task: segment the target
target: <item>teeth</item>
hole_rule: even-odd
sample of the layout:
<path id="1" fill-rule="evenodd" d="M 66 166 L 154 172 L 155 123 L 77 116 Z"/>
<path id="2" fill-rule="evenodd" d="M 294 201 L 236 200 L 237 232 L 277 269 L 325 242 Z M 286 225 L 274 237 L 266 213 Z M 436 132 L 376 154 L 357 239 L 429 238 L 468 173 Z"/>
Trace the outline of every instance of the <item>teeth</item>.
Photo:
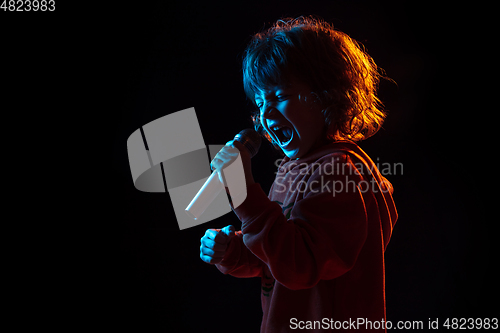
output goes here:
<path id="1" fill-rule="evenodd" d="M 275 134 L 278 141 L 281 146 L 284 146 L 290 142 L 292 138 L 292 129 L 284 125 L 278 125 L 276 126 L 269 127 Z"/>

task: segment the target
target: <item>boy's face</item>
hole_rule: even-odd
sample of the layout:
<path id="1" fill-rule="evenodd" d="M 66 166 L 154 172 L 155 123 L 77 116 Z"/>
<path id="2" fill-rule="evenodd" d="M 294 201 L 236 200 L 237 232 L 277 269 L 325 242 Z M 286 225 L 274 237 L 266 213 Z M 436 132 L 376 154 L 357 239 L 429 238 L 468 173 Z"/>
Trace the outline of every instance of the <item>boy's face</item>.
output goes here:
<path id="1" fill-rule="evenodd" d="M 299 96 L 309 96 L 311 90 L 306 86 L 296 81 L 292 81 L 289 85 L 271 87 L 267 90 L 255 95 L 255 101 L 261 112 L 261 123 L 270 136 L 281 148 L 286 156 L 292 159 L 301 157 L 313 149 L 317 148 L 322 144 L 322 140 L 324 123 L 324 118 L 321 112 L 321 108 L 317 103 L 300 101 Z"/>

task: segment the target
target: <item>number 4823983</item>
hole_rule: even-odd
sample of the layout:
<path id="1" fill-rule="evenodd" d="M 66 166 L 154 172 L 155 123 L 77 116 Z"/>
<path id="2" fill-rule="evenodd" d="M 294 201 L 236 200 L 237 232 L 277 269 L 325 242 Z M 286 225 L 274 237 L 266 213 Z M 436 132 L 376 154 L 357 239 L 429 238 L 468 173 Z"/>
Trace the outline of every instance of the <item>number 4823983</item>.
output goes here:
<path id="1" fill-rule="evenodd" d="M 4 0 L 0 6 L 0 9 L 7 11 L 55 11 L 55 0 L 8 0 L 10 1 Z"/>

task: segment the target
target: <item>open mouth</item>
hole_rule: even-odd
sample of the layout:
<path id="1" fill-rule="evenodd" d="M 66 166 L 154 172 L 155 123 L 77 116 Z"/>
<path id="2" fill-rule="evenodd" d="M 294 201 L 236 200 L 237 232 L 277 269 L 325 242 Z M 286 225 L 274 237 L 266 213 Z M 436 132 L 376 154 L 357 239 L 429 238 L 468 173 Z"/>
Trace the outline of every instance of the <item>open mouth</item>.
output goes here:
<path id="1" fill-rule="evenodd" d="M 271 129 L 275 135 L 276 139 L 277 139 L 279 144 L 281 147 L 285 147 L 292 141 L 293 137 L 293 131 L 290 127 L 286 126 L 272 126 Z"/>

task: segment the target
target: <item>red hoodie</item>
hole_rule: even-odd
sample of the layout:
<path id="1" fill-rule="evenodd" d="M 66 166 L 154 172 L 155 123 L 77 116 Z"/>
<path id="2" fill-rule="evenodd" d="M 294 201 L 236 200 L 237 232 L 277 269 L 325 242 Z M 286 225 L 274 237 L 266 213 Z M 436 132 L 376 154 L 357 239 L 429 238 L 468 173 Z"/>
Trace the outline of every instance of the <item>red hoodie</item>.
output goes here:
<path id="1" fill-rule="evenodd" d="M 297 160 L 283 159 L 268 197 L 258 183 L 248 187 L 246 200 L 234 210 L 243 226 L 229 244 L 226 256 L 217 267 L 221 272 L 238 277 L 262 277 L 261 298 L 263 313 L 261 333 L 287 332 L 304 329 L 310 332 L 321 332 L 341 329 L 345 331 L 356 330 L 383 332 L 386 320 L 385 309 L 384 253 L 397 218 L 397 213 L 392 197 L 392 186 L 380 173 L 371 159 L 355 143 L 345 141 L 329 144 Z"/>

